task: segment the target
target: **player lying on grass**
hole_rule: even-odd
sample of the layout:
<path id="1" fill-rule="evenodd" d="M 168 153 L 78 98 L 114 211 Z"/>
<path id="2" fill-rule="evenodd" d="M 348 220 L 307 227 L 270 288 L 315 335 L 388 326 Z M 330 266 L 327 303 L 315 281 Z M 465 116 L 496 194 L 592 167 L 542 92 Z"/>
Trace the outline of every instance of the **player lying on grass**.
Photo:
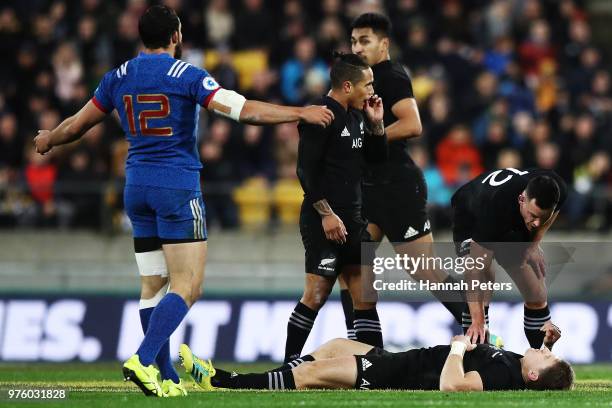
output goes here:
<path id="1" fill-rule="evenodd" d="M 547 390 L 569 390 L 574 382 L 574 371 L 567 362 L 557 357 L 547 348 L 529 349 L 521 355 L 486 344 L 471 344 L 468 336 L 454 336 L 450 344 L 395 353 L 347 339 L 333 339 L 311 353 L 265 373 L 237 374 L 214 368 L 210 360 L 207 362 L 195 357 L 187 345 L 181 345 L 179 353 L 182 364 L 199 386 L 205 390 L 213 390 L 217 388 L 238 389 L 300 390 L 307 389 L 394 389 L 417 390 L 467 391 L 517 390 L 522 389 Z"/>

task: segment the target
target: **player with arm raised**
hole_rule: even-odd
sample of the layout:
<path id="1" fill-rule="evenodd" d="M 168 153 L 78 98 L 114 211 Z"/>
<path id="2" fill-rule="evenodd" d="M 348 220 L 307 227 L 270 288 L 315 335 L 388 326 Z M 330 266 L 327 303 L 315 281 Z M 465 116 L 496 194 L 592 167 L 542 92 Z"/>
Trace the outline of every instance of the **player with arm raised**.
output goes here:
<path id="1" fill-rule="evenodd" d="M 123 129 L 130 144 L 126 166 L 125 209 L 132 223 L 136 258 L 141 278 L 141 295 L 140 312 L 145 338 L 135 354 L 123 366 L 125 378 L 134 381 L 147 396 L 186 395 L 172 364 L 168 348 L 168 339 L 201 293 L 207 249 L 207 235 L 199 174 L 201 165 L 197 152 L 197 123 L 200 106 L 243 123 L 268 124 L 301 121 L 327 127 L 333 118 L 332 112 L 323 106 L 299 107 L 285 107 L 246 99 L 236 92 L 221 88 L 207 72 L 180 59 L 182 41 L 181 24 L 174 10 L 165 6 L 152 6 L 139 19 L 139 33 L 146 50 L 105 75 L 92 98 L 79 112 L 65 120 L 54 130 L 41 130 L 35 140 L 36 150 L 43 155 L 54 147 L 77 140 L 89 129 L 103 120 L 112 110 L 117 110 Z M 159 384 L 154 362 L 160 366 L 163 383 Z"/>
<path id="2" fill-rule="evenodd" d="M 285 362 L 299 357 L 319 310 L 325 302 L 339 274 L 345 276 L 363 313 L 369 313 L 376 303 L 361 301 L 361 242 L 370 240 L 366 222 L 361 215 L 361 183 L 364 161 L 386 159 L 386 140 L 382 121 L 383 113 L 382 101 L 374 95 L 372 83 L 372 70 L 355 54 L 340 55 L 333 65 L 330 73 L 332 89 L 320 102 L 326 104 L 334 113 L 334 120 L 328 128 L 306 124 L 299 124 L 300 140 L 298 154 L 297 173 L 305 193 L 300 215 L 300 231 L 305 251 L 305 286 L 303 295 L 291 315 L 288 323 L 285 353 Z M 380 326 L 371 326 L 369 343 L 381 344 Z"/>
<path id="3" fill-rule="evenodd" d="M 567 196 L 567 188 L 565 182 L 554 171 L 537 169 L 520 170 L 509 168 L 482 174 L 459 189 L 453 196 L 451 202 L 453 210 L 453 238 L 458 256 L 487 259 L 482 270 L 469 269 L 466 273 L 467 286 L 472 280 L 495 281 L 490 268 L 493 257 L 506 270 L 517 286 L 524 299 L 524 331 L 531 347 L 540 348 L 544 340 L 541 328 L 546 324 L 552 324 L 547 301 L 544 258 L 539 244 L 546 232 L 554 222 Z M 486 323 L 488 318 L 485 307 L 488 301 L 490 291 L 476 289 L 468 292 L 469 311 L 464 312 L 463 329 L 474 342 L 484 341 L 487 333 Z"/>
<path id="4" fill-rule="evenodd" d="M 210 361 L 204 361 L 195 356 L 186 345 L 180 345 L 179 356 L 183 366 L 201 388 L 209 392 L 217 388 L 234 389 L 302 390 L 307 389 L 347 389 L 370 390 L 376 389 L 462 391 L 485 391 L 529 389 L 538 390 L 570 390 L 575 379 L 571 365 L 552 354 L 548 348 L 530 349 L 521 355 L 486 344 L 471 344 L 468 336 L 454 336 L 450 344 L 393 353 L 355 341 L 343 339 L 335 339 L 328 342 L 315 351 L 295 361 L 264 373 L 241 374 L 231 373 L 214 367 Z M 554 327 L 546 330 L 546 336 L 553 336 Z"/>

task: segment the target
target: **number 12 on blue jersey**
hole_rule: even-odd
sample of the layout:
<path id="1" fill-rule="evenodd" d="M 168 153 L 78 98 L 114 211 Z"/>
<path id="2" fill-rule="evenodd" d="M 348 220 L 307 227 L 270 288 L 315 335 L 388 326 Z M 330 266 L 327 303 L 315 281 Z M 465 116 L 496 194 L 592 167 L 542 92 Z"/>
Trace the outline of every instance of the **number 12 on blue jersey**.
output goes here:
<path id="1" fill-rule="evenodd" d="M 137 104 L 149 104 L 156 108 L 152 109 L 144 109 L 139 112 L 136 119 L 134 108 L 134 95 L 124 95 L 123 99 L 126 116 L 130 133 L 134 136 L 138 135 L 136 127 L 136 121 L 140 131 L 140 135 L 147 136 L 173 136 L 173 131 L 172 127 L 151 127 L 148 121 L 155 119 L 164 119 L 170 115 L 170 105 L 168 96 L 161 94 L 138 94 L 135 97 Z"/>

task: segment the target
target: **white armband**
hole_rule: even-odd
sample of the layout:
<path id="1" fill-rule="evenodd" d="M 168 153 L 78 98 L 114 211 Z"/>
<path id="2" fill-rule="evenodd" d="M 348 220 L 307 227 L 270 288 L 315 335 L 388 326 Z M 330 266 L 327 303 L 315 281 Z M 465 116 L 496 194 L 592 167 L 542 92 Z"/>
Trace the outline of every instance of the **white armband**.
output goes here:
<path id="1" fill-rule="evenodd" d="M 228 90 L 221 88 L 214 95 L 208 106 L 215 112 L 221 115 L 232 119 L 236 121 L 239 121 L 241 111 L 246 101 L 245 97 L 232 90 Z"/>
<path id="2" fill-rule="evenodd" d="M 463 342 L 457 341 L 455 341 L 451 343 L 451 349 L 449 355 L 457 355 L 463 358 L 465 352 L 467 348 L 467 345 Z"/>

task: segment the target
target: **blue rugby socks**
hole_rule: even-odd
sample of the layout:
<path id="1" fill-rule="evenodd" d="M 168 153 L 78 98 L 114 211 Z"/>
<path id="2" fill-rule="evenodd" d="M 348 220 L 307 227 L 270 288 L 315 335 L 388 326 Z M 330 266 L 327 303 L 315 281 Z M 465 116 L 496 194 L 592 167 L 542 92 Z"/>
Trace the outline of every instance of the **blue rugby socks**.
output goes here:
<path id="1" fill-rule="evenodd" d="M 182 321 L 189 309 L 184 300 L 177 294 L 171 292 L 166 294 L 155 308 L 151 314 L 146 334 L 144 339 L 137 351 L 141 364 L 145 366 L 152 364 L 165 342 L 167 342 L 170 336 Z"/>
<path id="2" fill-rule="evenodd" d="M 162 346 L 157 355 L 155 361 L 159 368 L 161 377 L 163 379 L 169 379 L 178 384 L 180 380 L 179 376 L 174 367 L 170 355 L 169 338 Z M 144 333 L 146 334 L 152 312 L 156 308 L 152 307 L 142 308 L 139 311 L 142 328 Z"/>

